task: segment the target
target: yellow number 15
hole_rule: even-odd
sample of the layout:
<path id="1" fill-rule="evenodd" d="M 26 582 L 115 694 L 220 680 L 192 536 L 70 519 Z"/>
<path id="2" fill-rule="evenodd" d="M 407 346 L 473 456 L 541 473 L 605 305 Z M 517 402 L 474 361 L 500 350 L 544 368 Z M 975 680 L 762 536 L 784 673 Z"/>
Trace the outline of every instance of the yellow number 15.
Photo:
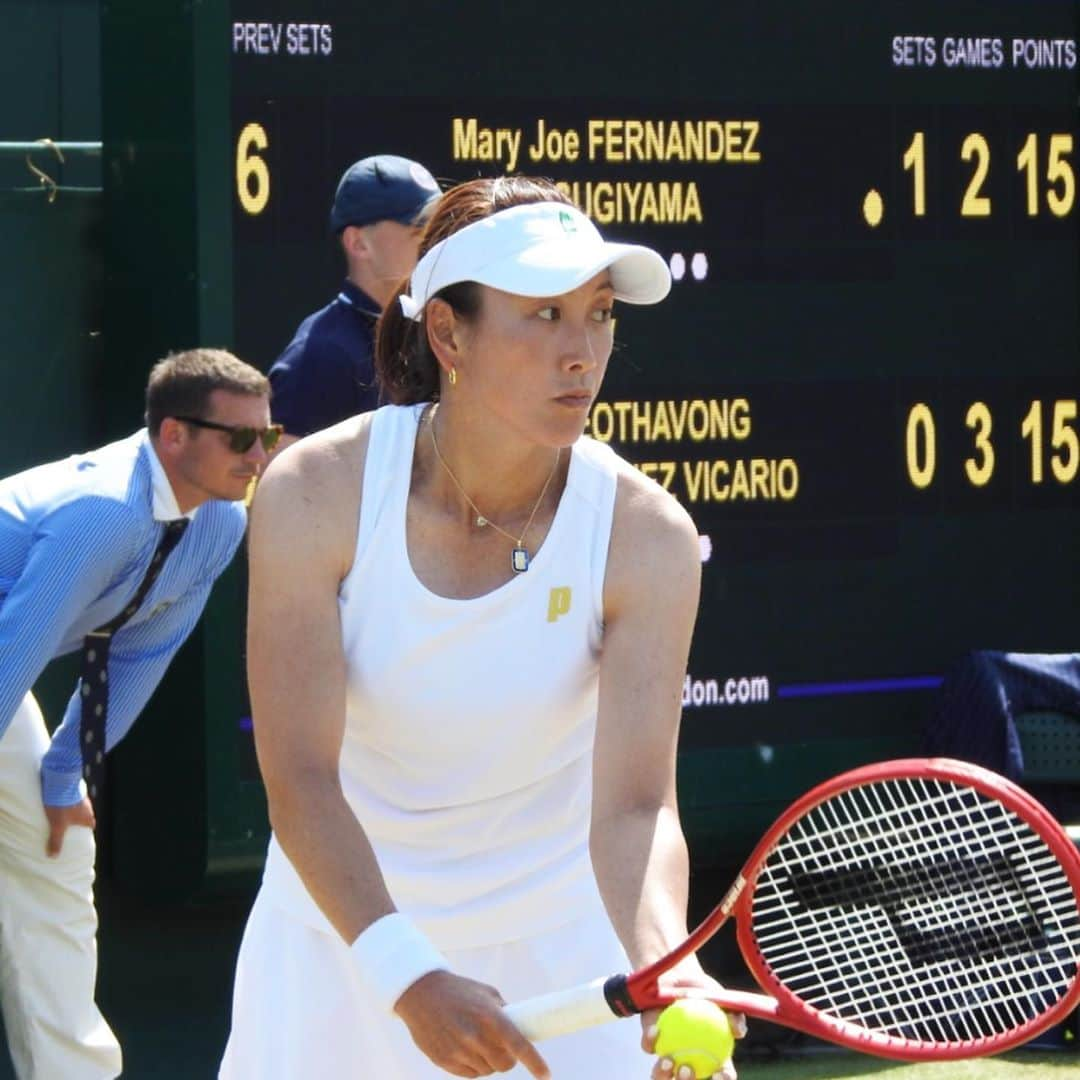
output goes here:
<path id="1" fill-rule="evenodd" d="M 254 151 L 265 151 L 268 146 L 268 139 L 263 125 L 253 122 L 246 125 L 241 132 L 236 146 L 236 174 L 237 196 L 244 211 L 252 216 L 264 211 L 270 196 L 270 176 L 266 161 Z"/>

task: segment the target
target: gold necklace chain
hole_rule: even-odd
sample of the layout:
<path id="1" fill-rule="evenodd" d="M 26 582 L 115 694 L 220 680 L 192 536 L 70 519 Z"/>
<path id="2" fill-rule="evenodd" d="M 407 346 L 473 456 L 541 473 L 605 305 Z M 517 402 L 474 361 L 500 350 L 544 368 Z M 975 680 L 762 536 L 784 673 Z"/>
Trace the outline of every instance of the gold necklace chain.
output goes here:
<path id="1" fill-rule="evenodd" d="M 436 409 L 433 409 L 429 423 L 429 430 L 434 452 L 438 461 L 469 506 L 476 515 L 476 523 L 478 527 L 490 526 L 516 545 L 511 558 L 511 564 L 514 571 L 520 573 L 528 569 L 529 555 L 524 543 L 525 539 L 558 467 L 561 456 L 561 448 L 557 449 L 555 460 L 536 502 L 518 538 L 484 515 L 472 500 L 443 457 L 438 446 L 434 426 Z"/>

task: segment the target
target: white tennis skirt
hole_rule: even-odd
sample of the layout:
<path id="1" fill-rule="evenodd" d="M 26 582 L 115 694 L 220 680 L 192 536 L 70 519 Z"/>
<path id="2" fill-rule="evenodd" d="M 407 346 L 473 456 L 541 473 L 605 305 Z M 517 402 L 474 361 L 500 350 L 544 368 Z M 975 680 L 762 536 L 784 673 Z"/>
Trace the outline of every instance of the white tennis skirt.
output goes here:
<path id="1" fill-rule="evenodd" d="M 416 1048 L 403 1021 L 368 1003 L 356 977 L 350 951 L 340 938 L 312 928 L 290 916 L 261 892 L 256 900 L 241 945 L 234 988 L 232 1028 L 218 1080 L 434 1080 L 448 1077 Z M 572 922 L 531 939 L 473 949 L 443 951 L 455 973 L 495 986 L 508 1003 L 628 969 L 627 959 L 599 902 L 596 909 Z M 629 1018 L 538 1044 L 556 1080 L 593 1080 L 599 1067 L 603 1074 L 623 1080 L 647 1080 L 654 1060 L 640 1049 L 641 1027 L 638 1018 Z M 520 1065 L 502 1077 L 525 1078 L 531 1075 Z"/>

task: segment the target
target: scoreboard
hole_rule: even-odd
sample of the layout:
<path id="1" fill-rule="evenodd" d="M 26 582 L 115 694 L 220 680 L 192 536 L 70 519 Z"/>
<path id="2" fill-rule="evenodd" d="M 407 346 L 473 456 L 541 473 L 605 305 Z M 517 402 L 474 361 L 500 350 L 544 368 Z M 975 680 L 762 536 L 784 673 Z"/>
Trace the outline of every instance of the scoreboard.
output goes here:
<path id="1" fill-rule="evenodd" d="M 357 158 L 385 151 L 421 160 L 444 183 L 519 171 L 553 178 L 610 237 L 655 246 L 673 271 L 673 294 L 657 308 L 618 308 L 615 353 L 588 428 L 681 500 L 699 526 L 703 596 L 683 697 L 682 795 L 696 856 L 738 855 L 779 805 L 840 767 L 918 749 L 943 673 L 968 650 L 1076 652 L 1080 603 L 1080 305 L 1078 301 L 1078 21 L 1077 0 L 953 2 L 624 3 L 614 10 L 552 0 L 544 5 L 417 0 L 373 7 L 340 0 L 225 0 L 177 10 L 157 31 L 197 57 L 177 144 L 191 147 L 190 176 L 180 217 L 200 240 L 190 258 L 193 320 L 170 345 L 223 343 L 267 369 L 304 316 L 333 298 L 344 270 L 326 221 L 337 178 Z M 253 782 L 239 667 L 240 631 L 235 594 L 216 599 L 209 630 L 217 643 L 206 661 L 206 727 L 231 739 L 220 785 Z M 111 4 L 116 42 L 155 34 L 155 19 L 133 1 Z M 138 184 L 138 166 L 124 164 L 120 139 L 113 156 L 124 182 Z"/>

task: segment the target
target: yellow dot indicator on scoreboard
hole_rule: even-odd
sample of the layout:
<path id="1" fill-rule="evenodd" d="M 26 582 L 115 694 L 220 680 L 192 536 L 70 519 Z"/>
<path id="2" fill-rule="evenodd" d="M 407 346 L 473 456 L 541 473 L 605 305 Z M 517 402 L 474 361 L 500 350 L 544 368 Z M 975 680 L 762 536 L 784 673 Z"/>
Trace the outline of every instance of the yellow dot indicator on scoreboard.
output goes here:
<path id="1" fill-rule="evenodd" d="M 877 189 L 870 189 L 865 196 L 863 203 L 863 216 L 869 226 L 876 227 L 881 223 L 883 216 L 883 201 Z"/>

